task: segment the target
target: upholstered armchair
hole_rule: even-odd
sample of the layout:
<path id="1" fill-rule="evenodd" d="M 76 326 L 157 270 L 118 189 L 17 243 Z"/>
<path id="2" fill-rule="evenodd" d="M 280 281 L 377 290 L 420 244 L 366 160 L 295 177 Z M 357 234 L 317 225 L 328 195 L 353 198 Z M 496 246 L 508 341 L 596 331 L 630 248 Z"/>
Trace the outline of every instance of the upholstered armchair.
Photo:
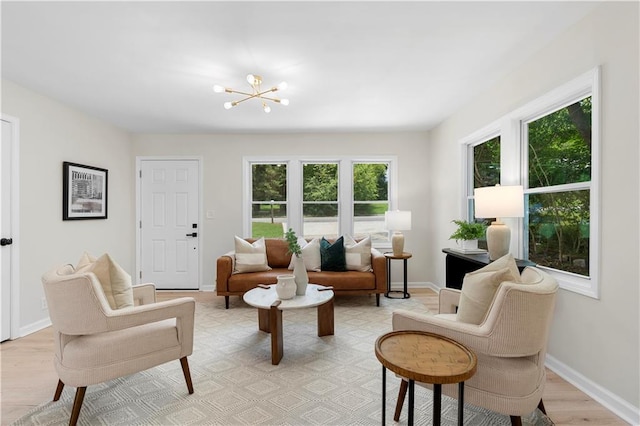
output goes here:
<path id="1" fill-rule="evenodd" d="M 538 407 L 545 413 L 542 396 L 546 378 L 544 365 L 548 336 L 553 314 L 558 286 L 556 280 L 538 268 L 526 267 L 520 277 L 521 283 L 505 281 L 500 284 L 483 320 L 477 325 L 458 321 L 456 310 L 461 294 L 460 290 L 442 289 L 439 294 L 439 313 L 435 315 L 398 310 L 393 313 L 392 324 L 394 330 L 421 330 L 438 334 L 454 339 L 475 352 L 478 358 L 476 374 L 465 383 L 465 402 L 510 416 L 513 425 L 521 425 L 521 416 L 530 414 Z M 407 382 L 402 380 L 394 420 L 399 419 L 407 389 Z M 442 392 L 457 399 L 457 385 L 443 385 Z M 432 385 L 420 384 L 427 387 Z"/>
<path id="2" fill-rule="evenodd" d="M 54 397 L 54 402 L 59 399 L 66 384 L 77 388 L 69 425 L 76 425 L 87 386 L 103 382 L 145 370 L 172 360 L 180 360 L 189 393 L 193 392 L 187 357 L 192 354 L 195 301 L 191 298 L 182 298 L 156 303 L 155 288 L 152 284 L 133 286 L 134 307 L 112 309 L 95 274 L 91 272 L 76 272 L 70 264 L 45 273 L 42 279 L 54 332 L 54 342 L 55 348 L 54 365 L 59 377 L 59 381 Z"/>

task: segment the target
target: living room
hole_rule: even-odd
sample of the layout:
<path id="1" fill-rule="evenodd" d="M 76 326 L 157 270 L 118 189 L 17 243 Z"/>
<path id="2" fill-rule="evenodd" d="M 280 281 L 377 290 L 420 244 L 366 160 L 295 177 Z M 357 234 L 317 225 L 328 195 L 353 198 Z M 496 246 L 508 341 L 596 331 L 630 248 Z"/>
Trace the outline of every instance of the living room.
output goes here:
<path id="1" fill-rule="evenodd" d="M 43 305 L 42 274 L 57 264 L 75 263 L 84 250 L 97 255 L 108 252 L 128 271 L 136 271 L 136 157 L 198 157 L 202 163 L 202 210 L 214 213 L 202 221 L 200 290 L 212 290 L 215 286 L 215 259 L 233 247 L 233 236 L 243 234 L 243 157 L 300 156 L 315 158 L 361 156 L 372 158 L 394 156 L 397 160 L 397 207 L 413 212 L 412 229 L 405 232 L 407 249 L 414 254 L 407 271 L 410 287 L 444 287 L 445 277 L 443 248 L 451 246 L 452 219 L 463 217 L 461 140 L 520 107 L 599 66 L 602 97 L 600 133 L 600 185 L 601 197 L 598 277 L 599 297 L 590 297 L 565 289 L 560 290 L 549 342 L 548 358 L 553 370 L 632 425 L 640 423 L 640 339 L 639 248 L 638 95 L 639 91 L 638 2 L 593 2 L 582 18 L 515 62 L 495 81 L 477 83 L 484 88 L 428 129 L 402 128 L 313 131 L 223 131 L 137 132 L 124 129 L 44 93 L 47 81 L 56 79 L 45 62 L 31 64 L 42 76 L 42 86 L 28 87 L 5 74 L 5 48 L 11 35 L 4 33 L 10 10 L 3 1 L 3 46 L 2 113 L 19 124 L 19 209 L 14 221 L 13 261 L 20 266 L 12 272 L 19 288 L 18 306 L 12 307 L 12 338 L 17 339 L 50 325 L 48 314 Z M 71 161 L 109 169 L 109 209 L 108 220 L 62 221 L 62 161 Z M 223 100 L 210 90 L 211 116 L 235 113 L 222 108 Z M 166 107 L 168 116 L 185 101 L 173 98 Z M 430 96 L 415 83 L 414 96 Z M 211 85 L 228 83 L 207 75 Z M 373 87 L 381 97 L 391 88 Z M 143 84 L 144 77 L 138 76 L 128 84 Z M 141 111 L 132 110 L 130 121 L 134 123 Z M 64 67 L 69 74 L 75 69 L 71 63 Z M 288 109 L 296 107 L 293 94 Z"/>

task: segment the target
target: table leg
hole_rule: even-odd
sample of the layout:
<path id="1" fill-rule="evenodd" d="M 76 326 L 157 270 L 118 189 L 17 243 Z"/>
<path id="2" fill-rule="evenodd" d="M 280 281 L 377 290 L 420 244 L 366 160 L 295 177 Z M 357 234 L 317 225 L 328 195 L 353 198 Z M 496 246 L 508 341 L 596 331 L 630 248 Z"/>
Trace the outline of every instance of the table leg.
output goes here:
<path id="1" fill-rule="evenodd" d="M 386 369 L 384 365 L 382 367 L 382 425 L 385 426 L 386 408 Z"/>
<path id="2" fill-rule="evenodd" d="M 259 330 L 263 331 L 267 333 L 270 333 L 270 325 L 269 321 L 270 317 L 270 310 L 268 309 L 258 309 L 258 314 Z"/>
<path id="3" fill-rule="evenodd" d="M 463 426 L 464 408 L 464 382 L 460 382 L 458 386 L 459 387 L 458 398 L 458 424 L 459 426 Z"/>
<path id="4" fill-rule="evenodd" d="M 317 320 L 318 336 L 320 337 L 330 335 L 334 335 L 334 307 L 333 298 L 325 303 L 317 307 Z"/>
<path id="5" fill-rule="evenodd" d="M 408 426 L 413 426 L 414 422 L 414 403 L 415 393 L 414 395 L 415 387 L 415 381 L 411 379 L 409 381 L 409 391 L 408 414 Z"/>
<path id="6" fill-rule="evenodd" d="M 269 312 L 269 320 L 271 331 L 271 340 L 272 362 L 273 365 L 278 365 L 283 355 L 283 339 L 282 316 L 282 311 L 278 307 L 281 302 L 280 300 L 276 300 L 271 306 Z"/>
<path id="7" fill-rule="evenodd" d="M 404 263 L 403 267 L 404 271 L 404 280 L 403 285 L 404 283 L 404 289 L 403 298 L 410 298 L 410 293 L 409 295 L 408 290 L 407 265 L 408 259 L 403 259 L 403 263 Z"/>
<path id="8" fill-rule="evenodd" d="M 433 426 L 440 426 L 441 422 L 441 384 L 434 384 L 433 389 L 434 398 L 433 403 Z"/>
<path id="9" fill-rule="evenodd" d="M 386 297 L 389 297 L 389 294 L 391 290 L 391 260 L 390 258 L 386 258 L 386 263 L 387 269 L 386 273 L 387 279 L 387 291 L 385 294 Z"/>

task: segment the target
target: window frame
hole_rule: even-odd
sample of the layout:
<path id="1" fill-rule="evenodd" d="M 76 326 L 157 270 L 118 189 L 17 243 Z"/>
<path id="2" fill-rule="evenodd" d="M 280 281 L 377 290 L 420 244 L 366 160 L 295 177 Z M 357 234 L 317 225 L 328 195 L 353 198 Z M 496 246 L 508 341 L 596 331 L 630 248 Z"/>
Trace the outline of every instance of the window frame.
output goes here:
<path id="1" fill-rule="evenodd" d="M 571 183 L 544 188 L 547 192 L 551 187 L 553 191 L 584 189 L 589 189 L 590 196 L 589 277 L 544 266 L 537 266 L 556 278 L 561 288 L 599 300 L 601 246 L 600 241 L 600 168 L 600 138 L 601 104 L 600 67 L 596 67 L 516 109 L 503 117 L 471 135 L 461 140 L 463 182 L 461 214 L 469 220 L 473 219 L 473 213 L 468 210 L 468 197 L 469 185 L 473 186 L 473 176 L 469 176 L 469 149 L 496 132 L 501 136 L 501 185 L 523 185 L 525 195 L 543 192 L 538 188 L 528 188 L 527 124 L 587 97 L 591 96 L 592 109 L 591 116 L 592 123 L 591 164 L 591 180 L 587 182 Z M 510 252 L 521 258 L 525 258 L 528 253 L 524 219 L 507 219 L 512 232 Z"/>
<path id="2" fill-rule="evenodd" d="M 294 156 L 243 156 L 243 174 L 242 227 L 243 235 L 251 236 L 252 172 L 252 164 L 286 164 L 287 170 L 287 218 L 288 226 L 298 231 L 303 229 L 303 200 L 302 187 L 303 165 L 307 163 L 338 163 L 338 235 L 348 234 L 353 236 L 354 224 L 353 207 L 354 203 L 353 194 L 353 183 L 354 163 L 384 163 L 388 164 L 389 185 L 388 190 L 388 201 L 390 210 L 398 209 L 397 192 L 398 187 L 397 156 L 315 156 L 298 155 Z M 372 245 L 377 248 L 387 248 L 391 246 L 390 235 L 386 241 L 372 241 Z"/>

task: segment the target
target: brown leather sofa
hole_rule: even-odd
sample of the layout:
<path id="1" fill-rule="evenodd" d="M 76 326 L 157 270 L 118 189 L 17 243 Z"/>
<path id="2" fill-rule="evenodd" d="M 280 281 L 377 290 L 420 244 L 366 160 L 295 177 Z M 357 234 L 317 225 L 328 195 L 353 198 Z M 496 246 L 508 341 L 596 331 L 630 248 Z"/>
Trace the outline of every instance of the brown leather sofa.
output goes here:
<path id="1" fill-rule="evenodd" d="M 286 240 L 266 237 L 265 242 L 268 265 L 273 269 L 267 271 L 233 274 L 233 253 L 228 253 L 217 258 L 217 277 L 216 281 L 217 295 L 225 297 L 225 307 L 229 309 L 229 296 L 242 296 L 245 292 L 254 288 L 259 284 L 276 284 L 278 275 L 293 273 L 288 268 L 291 258 Z M 380 294 L 385 293 L 387 285 L 386 259 L 382 253 L 376 249 L 372 248 L 372 272 L 348 271 L 343 272 L 323 271 L 319 272 L 307 271 L 310 283 L 334 287 L 335 295 L 368 295 L 375 294 L 377 307 L 380 302 Z M 247 242 L 253 243 L 255 239 L 246 238 Z"/>

